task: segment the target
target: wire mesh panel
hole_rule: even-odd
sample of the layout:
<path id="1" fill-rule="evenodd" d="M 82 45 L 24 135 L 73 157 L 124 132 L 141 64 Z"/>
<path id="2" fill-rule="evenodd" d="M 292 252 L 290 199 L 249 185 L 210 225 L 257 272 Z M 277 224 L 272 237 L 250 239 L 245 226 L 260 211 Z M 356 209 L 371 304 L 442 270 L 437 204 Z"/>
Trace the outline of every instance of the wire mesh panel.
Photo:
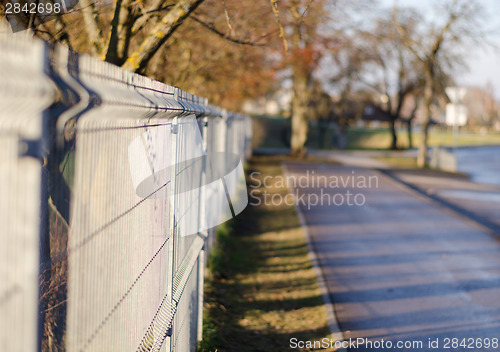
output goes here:
<path id="1" fill-rule="evenodd" d="M 69 243 L 68 342 L 72 351 L 98 351 L 108 345 L 107 351 L 132 351 L 138 347 L 155 312 L 167 291 L 166 280 L 169 261 L 168 250 L 170 235 L 170 208 L 166 198 L 153 198 L 157 193 L 164 192 L 164 185 L 143 197 L 135 192 L 131 177 L 131 169 L 141 166 L 129 164 L 128 145 L 137 137 L 146 132 L 147 128 L 138 125 L 134 120 L 121 120 L 127 115 L 122 113 L 113 123 L 106 119 L 82 117 L 78 123 L 74 190 L 71 235 Z M 152 123 L 166 129 L 171 128 L 166 121 L 151 119 Z M 166 143 L 163 150 L 168 153 L 170 146 Z"/>
<path id="2" fill-rule="evenodd" d="M 55 88 L 45 73 L 47 66 L 47 48 L 41 43 L 31 43 L 0 36 L 0 210 L 0 351 L 35 351 L 37 344 L 37 331 L 39 292 L 38 278 L 39 270 L 39 240 L 40 230 L 45 224 L 41 205 L 43 196 L 42 189 L 42 139 L 44 122 L 47 117 L 46 109 L 53 101 L 55 94 Z M 26 96 L 32 97 L 26 102 Z"/>
<path id="3" fill-rule="evenodd" d="M 152 102 L 159 99 L 153 91 L 148 98 L 136 91 L 147 81 L 121 71 L 112 66 L 103 67 L 101 63 L 81 57 L 77 79 L 100 98 L 102 104 L 87 111 L 77 119 L 75 132 L 75 171 L 71 209 L 71 232 L 68 252 L 69 268 L 68 291 L 67 346 L 70 351 L 132 351 L 139 349 L 158 308 L 171 288 L 168 281 L 172 258 L 169 254 L 171 243 L 172 221 L 171 209 L 166 192 L 171 176 L 167 171 L 155 169 L 170 163 L 175 151 L 175 137 L 172 133 L 172 119 L 178 112 L 157 111 Z"/>
<path id="4" fill-rule="evenodd" d="M 0 220 L 4 225 L 0 237 L 0 350 L 13 351 L 70 351 L 193 351 L 200 336 L 203 288 L 204 253 L 211 247 L 215 232 L 214 227 L 239 213 L 247 203 L 241 192 L 245 151 L 245 117 L 228 114 L 208 104 L 206 100 L 163 84 L 56 46 L 51 53 L 43 44 L 0 38 L 0 188 Z"/>

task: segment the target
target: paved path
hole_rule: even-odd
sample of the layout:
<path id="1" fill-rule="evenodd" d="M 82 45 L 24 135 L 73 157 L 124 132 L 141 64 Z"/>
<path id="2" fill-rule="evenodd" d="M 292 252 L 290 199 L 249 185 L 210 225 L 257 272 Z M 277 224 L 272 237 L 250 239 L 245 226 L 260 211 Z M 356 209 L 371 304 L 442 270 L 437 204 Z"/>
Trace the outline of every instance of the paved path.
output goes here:
<path id="1" fill-rule="evenodd" d="M 308 206 L 306 198 L 299 204 L 303 213 L 329 288 L 340 326 L 346 338 L 366 338 L 393 342 L 393 349 L 359 346 L 348 351 L 500 351 L 500 347 L 492 348 L 443 348 L 447 338 L 471 339 L 500 338 L 500 239 L 490 233 L 383 174 L 369 169 L 343 165 L 308 164 L 288 162 L 286 166 L 290 175 L 307 177 L 310 184 L 298 189 L 300 195 L 323 194 L 323 205 Z M 423 344 L 413 349 L 395 346 L 400 340 Z M 365 203 L 360 206 L 347 204 L 347 192 L 360 203 L 365 196 Z M 429 347 L 429 342 L 439 340 L 439 348 Z M 363 188 L 362 180 L 366 186 L 371 179 L 371 188 Z M 326 188 L 323 176 L 330 181 Z M 342 195 L 345 203 L 339 205 Z M 466 340 L 468 344 L 478 340 Z M 349 183 L 343 187 L 342 181 Z"/>

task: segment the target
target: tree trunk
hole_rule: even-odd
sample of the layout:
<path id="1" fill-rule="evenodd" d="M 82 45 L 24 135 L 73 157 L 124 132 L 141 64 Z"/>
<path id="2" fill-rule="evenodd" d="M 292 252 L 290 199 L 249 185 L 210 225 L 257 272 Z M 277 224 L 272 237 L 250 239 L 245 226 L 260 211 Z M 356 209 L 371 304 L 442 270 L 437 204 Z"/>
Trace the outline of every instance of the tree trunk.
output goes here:
<path id="1" fill-rule="evenodd" d="M 413 148 L 412 131 L 412 120 L 411 117 L 408 121 L 407 126 L 408 144 L 408 148 L 411 149 Z"/>
<path id="2" fill-rule="evenodd" d="M 390 125 L 392 141 L 391 144 L 391 150 L 396 150 L 398 149 L 397 144 L 397 134 L 395 125 L 396 119 L 396 117 L 395 116 L 391 116 L 391 125 Z"/>
<path id="3" fill-rule="evenodd" d="M 422 133 L 421 144 L 420 142 L 417 158 L 417 166 L 421 168 L 423 168 L 427 166 L 428 165 L 427 158 L 428 134 L 428 129 L 429 125 L 430 124 L 426 123 L 423 126 Z"/>
<path id="4" fill-rule="evenodd" d="M 295 0 L 291 2 L 290 10 L 293 20 L 291 40 L 292 80 L 293 91 L 292 104 L 291 142 L 291 155 L 297 157 L 304 157 L 306 153 L 306 146 L 308 130 L 307 112 L 309 100 L 309 77 L 307 64 L 303 61 L 299 53 L 302 41 L 301 34 L 302 14 L 300 10 L 300 1 Z"/>
<path id="5" fill-rule="evenodd" d="M 424 117 L 422 133 L 421 144 L 420 142 L 417 158 L 417 166 L 422 168 L 428 166 L 427 156 L 428 138 L 428 134 L 431 116 L 431 107 L 433 96 L 433 76 L 432 72 L 433 70 L 432 63 L 427 63 L 425 70 L 425 77 L 424 100 Z"/>
<path id="6" fill-rule="evenodd" d="M 412 129 L 412 124 L 416 114 L 416 112 L 418 108 L 418 100 L 417 102 L 416 100 L 415 105 L 408 119 L 407 125 L 408 141 L 408 148 L 411 149 L 413 148 Z"/>
<path id="7" fill-rule="evenodd" d="M 308 130 L 307 110 L 308 106 L 308 82 L 307 77 L 304 77 L 303 73 L 296 72 L 294 73 L 293 86 L 292 111 L 292 118 L 291 151 L 291 155 L 298 157 L 303 157 L 306 152 L 306 145 Z"/>

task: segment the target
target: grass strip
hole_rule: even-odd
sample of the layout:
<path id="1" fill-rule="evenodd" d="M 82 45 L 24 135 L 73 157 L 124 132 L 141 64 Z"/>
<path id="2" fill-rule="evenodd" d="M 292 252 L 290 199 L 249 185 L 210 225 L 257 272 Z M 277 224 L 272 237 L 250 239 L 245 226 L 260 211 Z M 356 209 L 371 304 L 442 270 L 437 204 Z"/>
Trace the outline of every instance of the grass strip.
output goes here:
<path id="1" fill-rule="evenodd" d="M 290 340 L 294 338 L 298 341 L 320 341 L 324 338 L 330 339 L 325 309 L 314 271 L 308 256 L 306 240 L 293 206 L 264 204 L 264 191 L 268 196 L 283 197 L 289 192 L 285 187 L 279 187 L 276 176 L 282 175 L 281 163 L 283 156 L 253 157 L 249 162 L 248 181 L 250 197 L 248 207 L 234 219 L 220 227 L 218 235 L 218 244 L 211 253 L 205 288 L 204 327 L 203 341 L 198 351 L 276 351 L 299 350 L 291 348 Z M 261 183 L 266 176 L 272 176 L 265 188 Z M 314 351 L 313 347 L 300 350 Z M 331 351 L 334 349 L 321 349 L 321 351 Z M 259 198 L 262 204 L 256 206 Z"/>

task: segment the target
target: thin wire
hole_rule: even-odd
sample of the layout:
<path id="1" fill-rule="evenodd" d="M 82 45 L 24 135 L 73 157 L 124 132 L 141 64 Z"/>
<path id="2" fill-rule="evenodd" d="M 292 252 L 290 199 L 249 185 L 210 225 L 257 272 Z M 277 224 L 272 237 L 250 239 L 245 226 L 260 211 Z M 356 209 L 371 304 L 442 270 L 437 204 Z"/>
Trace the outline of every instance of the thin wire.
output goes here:
<path id="1" fill-rule="evenodd" d="M 170 180 L 164 184 L 153 192 L 148 195 L 126 211 L 120 214 L 105 224 L 75 245 L 63 251 L 58 255 L 52 259 L 52 264 L 54 264 L 65 259 L 68 256 L 82 247 L 86 244 L 101 232 L 120 219 L 131 212 L 147 200 L 156 193 L 165 187 L 170 183 Z"/>

